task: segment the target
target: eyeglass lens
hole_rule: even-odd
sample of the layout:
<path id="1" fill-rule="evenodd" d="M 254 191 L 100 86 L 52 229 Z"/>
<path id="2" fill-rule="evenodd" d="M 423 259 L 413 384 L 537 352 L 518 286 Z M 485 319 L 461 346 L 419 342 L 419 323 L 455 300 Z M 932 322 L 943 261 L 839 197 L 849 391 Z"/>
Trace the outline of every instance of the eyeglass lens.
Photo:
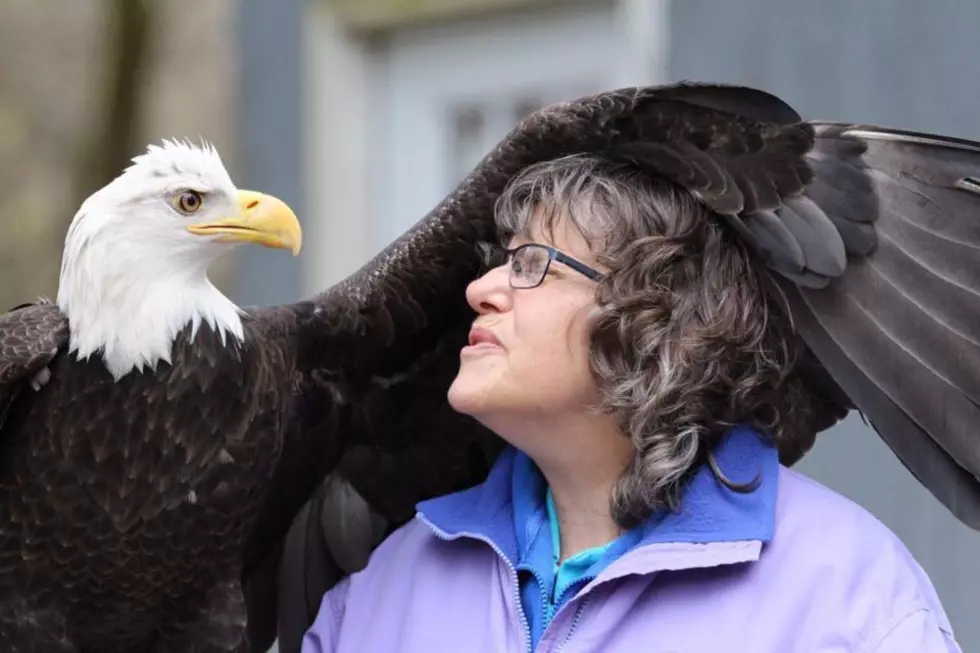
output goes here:
<path id="1" fill-rule="evenodd" d="M 531 246 L 526 246 L 518 249 L 513 255 L 510 268 L 511 282 L 518 287 L 528 287 L 537 285 L 542 280 L 550 261 L 549 252 L 543 248 Z"/>

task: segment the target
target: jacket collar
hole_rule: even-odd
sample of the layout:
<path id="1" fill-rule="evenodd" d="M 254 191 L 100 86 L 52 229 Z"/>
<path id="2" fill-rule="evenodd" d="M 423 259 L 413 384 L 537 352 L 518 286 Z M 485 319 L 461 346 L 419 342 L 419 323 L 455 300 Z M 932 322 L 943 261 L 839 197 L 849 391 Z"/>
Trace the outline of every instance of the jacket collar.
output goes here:
<path id="1" fill-rule="evenodd" d="M 718 466 L 727 478 L 740 484 L 759 478 L 759 486 L 751 493 L 738 493 L 721 484 L 707 464 L 695 472 L 682 497 L 680 508 L 675 512 L 659 511 L 637 528 L 639 541 L 626 556 L 632 560 L 631 566 L 642 562 L 643 571 L 699 567 L 757 559 L 763 543 L 771 539 L 774 531 L 776 494 L 779 470 L 778 451 L 750 428 L 738 427 L 727 433 L 714 452 Z M 484 483 L 466 490 L 418 503 L 418 517 L 448 538 L 468 536 L 490 541 L 513 565 L 520 559 L 518 538 L 515 532 L 515 510 L 526 510 L 521 499 L 515 500 L 515 465 L 521 465 L 525 455 L 510 446 L 501 454 Z M 608 572 L 613 575 L 624 573 L 623 564 L 612 564 Z"/>

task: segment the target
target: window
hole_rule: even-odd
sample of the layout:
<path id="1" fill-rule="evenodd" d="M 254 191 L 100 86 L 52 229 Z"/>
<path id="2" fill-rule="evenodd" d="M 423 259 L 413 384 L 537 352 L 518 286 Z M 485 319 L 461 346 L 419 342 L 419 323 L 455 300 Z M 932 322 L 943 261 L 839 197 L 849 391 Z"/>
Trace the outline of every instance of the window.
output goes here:
<path id="1" fill-rule="evenodd" d="M 545 100 L 536 95 L 527 94 L 481 101 L 450 103 L 448 124 L 451 131 L 448 138 L 449 153 L 447 159 L 446 188 L 450 189 L 460 182 L 500 140 L 524 118 L 543 106 L 584 94 L 575 92 L 568 94 L 553 94 L 555 99 Z"/>

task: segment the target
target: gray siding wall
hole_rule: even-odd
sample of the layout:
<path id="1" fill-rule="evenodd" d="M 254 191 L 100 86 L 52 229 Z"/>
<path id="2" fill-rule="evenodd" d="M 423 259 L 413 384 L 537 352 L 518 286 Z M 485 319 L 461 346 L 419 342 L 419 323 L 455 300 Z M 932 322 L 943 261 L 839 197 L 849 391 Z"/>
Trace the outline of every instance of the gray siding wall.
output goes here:
<path id="1" fill-rule="evenodd" d="M 671 6 L 669 78 L 742 83 L 757 86 L 782 96 L 809 118 L 868 122 L 980 140 L 980 3 L 964 0 L 929 3 L 918 0 L 697 0 L 675 0 Z M 933 579 L 964 651 L 980 650 L 980 621 L 975 617 L 980 600 L 980 534 L 963 527 L 915 481 L 881 440 L 854 415 L 843 424 L 822 435 L 814 451 L 799 465 L 800 470 L 863 505 L 899 535 Z"/>
<path id="2" fill-rule="evenodd" d="M 239 45 L 239 84 L 241 105 L 239 123 L 240 158 L 235 181 L 240 188 L 251 188 L 275 195 L 291 206 L 304 223 L 307 219 L 304 204 L 302 93 L 301 81 L 303 72 L 301 30 L 306 9 L 304 0 L 240 0 L 235 31 Z M 291 257 L 287 252 L 256 247 L 245 247 L 236 252 L 236 281 L 228 296 L 239 305 L 266 305 L 300 300 L 302 259 Z"/>

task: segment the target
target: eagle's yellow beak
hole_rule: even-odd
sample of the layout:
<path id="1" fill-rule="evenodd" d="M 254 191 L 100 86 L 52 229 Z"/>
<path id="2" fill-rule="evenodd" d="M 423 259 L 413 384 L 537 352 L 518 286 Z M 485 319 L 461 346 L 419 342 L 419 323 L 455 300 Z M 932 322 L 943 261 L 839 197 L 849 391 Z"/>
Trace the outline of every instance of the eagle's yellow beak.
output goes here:
<path id="1" fill-rule="evenodd" d="M 239 215 L 211 222 L 192 224 L 187 227 L 188 231 L 196 235 L 219 235 L 218 242 L 244 242 L 257 244 L 267 247 L 291 250 L 295 257 L 299 254 L 302 244 L 302 230 L 296 215 L 288 205 L 278 198 L 254 191 L 240 190 L 238 193 Z"/>

